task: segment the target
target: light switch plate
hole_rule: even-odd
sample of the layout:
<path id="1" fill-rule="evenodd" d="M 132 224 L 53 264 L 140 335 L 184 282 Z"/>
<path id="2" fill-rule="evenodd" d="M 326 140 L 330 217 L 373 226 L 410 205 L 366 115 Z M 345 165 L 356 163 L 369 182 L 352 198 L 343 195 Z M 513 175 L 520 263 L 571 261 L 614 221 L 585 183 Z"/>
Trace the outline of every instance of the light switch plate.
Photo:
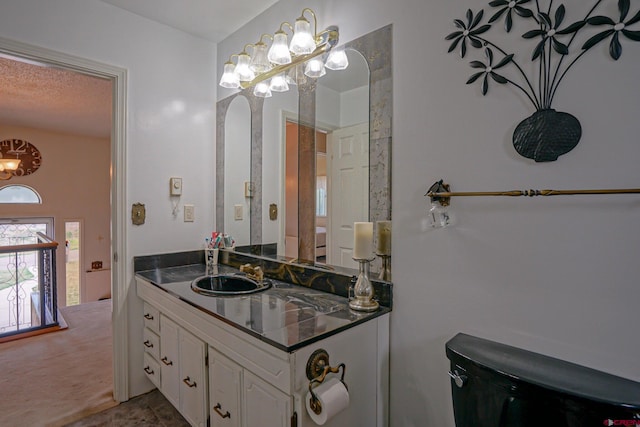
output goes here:
<path id="1" fill-rule="evenodd" d="M 194 222 L 195 217 L 194 206 L 195 205 L 189 205 L 185 204 L 184 207 L 184 222 Z"/>
<path id="2" fill-rule="evenodd" d="M 173 196 L 180 196 L 182 193 L 182 178 L 177 177 L 174 177 L 170 178 L 170 195 Z"/>
<path id="3" fill-rule="evenodd" d="M 243 218 L 243 207 L 240 203 L 239 205 L 234 205 L 234 220 L 242 220 Z"/>
<path id="4" fill-rule="evenodd" d="M 248 198 L 252 198 L 254 195 L 254 183 L 249 181 L 245 181 L 244 184 L 245 197 Z"/>

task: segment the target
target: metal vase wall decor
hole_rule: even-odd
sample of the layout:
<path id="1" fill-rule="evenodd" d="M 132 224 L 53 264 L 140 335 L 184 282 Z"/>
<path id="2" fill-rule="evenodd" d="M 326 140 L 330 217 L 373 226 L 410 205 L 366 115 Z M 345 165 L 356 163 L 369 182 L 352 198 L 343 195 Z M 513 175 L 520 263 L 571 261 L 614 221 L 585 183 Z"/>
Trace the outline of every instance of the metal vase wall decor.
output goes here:
<path id="1" fill-rule="evenodd" d="M 452 41 L 448 51 L 459 49 L 460 56 L 464 58 L 467 52 L 467 42 L 474 48 L 483 50 L 485 58 L 484 62 L 476 60 L 470 62 L 471 67 L 478 70 L 467 80 L 467 84 L 480 81 L 482 94 L 486 96 L 491 81 L 501 85 L 510 84 L 523 93 L 536 109 L 535 113 L 518 124 L 513 135 L 513 145 L 518 153 L 537 162 L 556 161 L 557 157 L 570 151 L 578 144 L 582 132 L 580 122 L 570 114 L 553 110 L 552 104 L 559 85 L 577 60 L 593 47 L 608 39 L 610 56 L 616 61 L 622 54 L 622 40 L 640 41 L 640 31 L 634 31 L 629 28 L 640 21 L 640 11 L 630 15 L 630 0 L 618 0 L 617 11 L 614 17 L 595 15 L 603 0 L 597 0 L 583 19 L 564 27 L 565 9 L 563 3 L 554 8 L 553 0 L 549 1 L 546 9 L 540 6 L 540 0 L 494 0 L 488 3 L 494 14 L 483 24 L 484 10 L 475 13 L 468 9 L 465 20 L 456 18 L 453 22 L 458 29 L 444 38 Z M 538 62 L 537 74 L 530 79 L 515 59 L 513 53 L 509 53 L 484 37 L 494 22 L 504 19 L 504 30 L 509 34 L 514 26 L 514 18 L 532 23 L 533 29 L 522 34 L 522 38 L 536 42 L 532 47 L 531 61 Z M 579 48 L 575 48 L 574 41 L 581 31 L 591 32 Z"/>

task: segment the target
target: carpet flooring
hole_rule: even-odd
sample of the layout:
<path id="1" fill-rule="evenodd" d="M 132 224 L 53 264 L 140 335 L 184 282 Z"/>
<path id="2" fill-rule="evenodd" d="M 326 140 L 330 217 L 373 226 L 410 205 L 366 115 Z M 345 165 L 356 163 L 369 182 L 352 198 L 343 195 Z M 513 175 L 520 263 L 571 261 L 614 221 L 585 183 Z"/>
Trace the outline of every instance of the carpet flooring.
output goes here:
<path id="1" fill-rule="evenodd" d="M 69 327 L 64 330 L 0 344 L 0 426 L 7 427 L 57 427 L 62 426 L 117 405 L 112 396 L 113 386 L 111 300 L 103 300 L 59 309 Z"/>

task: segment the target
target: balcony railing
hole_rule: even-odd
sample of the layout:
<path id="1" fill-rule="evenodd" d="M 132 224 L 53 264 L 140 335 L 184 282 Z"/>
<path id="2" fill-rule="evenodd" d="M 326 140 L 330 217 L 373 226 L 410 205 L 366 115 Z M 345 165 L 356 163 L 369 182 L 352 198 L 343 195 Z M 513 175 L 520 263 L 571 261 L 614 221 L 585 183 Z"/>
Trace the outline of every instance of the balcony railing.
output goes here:
<path id="1" fill-rule="evenodd" d="M 46 328 L 58 326 L 58 317 L 56 287 L 56 251 L 58 243 L 52 240 L 42 233 L 37 233 L 23 244 L 0 246 L 0 338 L 34 331 Z"/>

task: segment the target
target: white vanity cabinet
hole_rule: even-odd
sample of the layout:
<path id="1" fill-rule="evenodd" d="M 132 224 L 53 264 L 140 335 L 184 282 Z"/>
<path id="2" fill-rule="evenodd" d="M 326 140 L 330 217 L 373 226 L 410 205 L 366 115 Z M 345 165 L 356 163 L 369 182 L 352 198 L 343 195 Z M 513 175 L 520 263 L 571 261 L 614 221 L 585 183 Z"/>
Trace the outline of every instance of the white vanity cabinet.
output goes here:
<path id="1" fill-rule="evenodd" d="M 136 275 L 138 294 L 146 304 L 157 308 L 159 312 L 161 391 L 192 425 L 197 426 L 209 424 L 213 427 L 315 427 L 304 406 L 309 384 L 306 374 L 306 363 L 315 350 L 322 348 L 329 354 L 331 367 L 344 362 L 345 382 L 348 386 L 350 402 L 348 407 L 326 423 L 324 427 L 362 426 L 373 427 L 388 427 L 388 386 L 389 314 L 384 314 L 327 336 L 307 345 L 291 351 L 286 351 L 231 324 L 229 318 L 223 320 L 198 308 Z M 235 305 L 237 298 L 214 300 L 216 304 L 226 304 L 233 316 L 240 312 Z M 204 414 L 204 421 L 190 414 Z M 208 366 L 201 360 L 208 354 Z M 200 406 L 204 394 L 204 411 Z M 199 393 L 189 394 L 197 389 Z"/>
<path id="2" fill-rule="evenodd" d="M 211 427 L 241 427 L 242 389 L 243 368 L 238 365 L 214 350 L 211 346 L 209 348 L 209 390 L 210 394 L 209 405 L 209 411 L 211 419 L 210 423 Z"/>
<path id="3" fill-rule="evenodd" d="M 144 317 L 143 344 L 144 352 L 143 359 L 144 365 L 143 369 L 146 376 L 159 388 L 161 384 L 161 368 L 159 362 L 160 339 L 159 336 L 159 312 L 154 306 L 144 303 Z"/>
<path id="4" fill-rule="evenodd" d="M 166 397 L 192 425 L 205 427 L 207 423 L 207 388 L 206 365 L 206 347 L 204 343 L 166 316 L 160 313 L 160 349 L 161 383 L 160 389 Z"/>
<path id="5" fill-rule="evenodd" d="M 290 425 L 292 398 L 227 358 L 209 346 L 209 378 L 211 427 L 278 427 Z"/>
<path id="6" fill-rule="evenodd" d="M 183 415 L 194 426 L 206 426 L 208 414 L 207 410 L 206 345 L 171 319 L 162 313 L 154 306 L 145 302 L 144 307 L 144 316 L 143 345 L 144 349 L 143 362 L 145 375 L 160 389 L 165 396 Z"/>
<path id="7" fill-rule="evenodd" d="M 291 425 L 292 403 L 291 397 L 285 394 L 253 374 L 245 370 L 243 380 L 243 419 L 245 420 L 244 427 L 281 427 Z"/>

